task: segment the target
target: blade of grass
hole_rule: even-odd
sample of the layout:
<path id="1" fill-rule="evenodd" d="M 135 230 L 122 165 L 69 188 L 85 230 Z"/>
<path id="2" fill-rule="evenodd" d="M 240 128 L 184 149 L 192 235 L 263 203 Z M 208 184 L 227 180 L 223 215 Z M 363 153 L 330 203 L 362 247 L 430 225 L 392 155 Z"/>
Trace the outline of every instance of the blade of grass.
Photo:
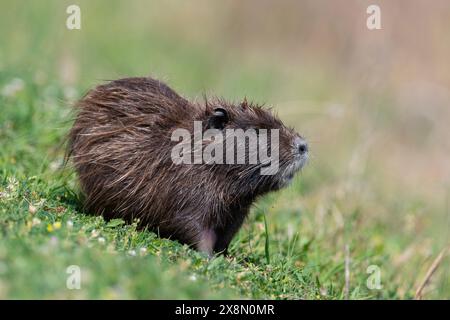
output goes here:
<path id="1" fill-rule="evenodd" d="M 263 216 L 264 220 L 265 230 L 265 256 L 267 264 L 270 264 L 270 256 L 269 239 L 269 234 L 268 229 L 267 222 L 265 214 Z"/>

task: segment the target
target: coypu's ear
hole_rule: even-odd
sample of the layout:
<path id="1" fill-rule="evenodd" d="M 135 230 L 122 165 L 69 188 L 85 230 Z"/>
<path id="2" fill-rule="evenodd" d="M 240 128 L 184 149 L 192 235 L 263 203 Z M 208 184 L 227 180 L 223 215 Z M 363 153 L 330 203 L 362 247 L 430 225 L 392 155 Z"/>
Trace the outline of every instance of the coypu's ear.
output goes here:
<path id="1" fill-rule="evenodd" d="M 219 129 L 223 129 L 228 122 L 229 121 L 228 112 L 223 108 L 215 108 L 212 115 L 209 117 L 208 124 L 208 128 Z"/>
<path id="2" fill-rule="evenodd" d="M 244 99 L 242 103 L 241 102 L 241 107 L 244 109 L 248 108 L 248 103 L 246 97 L 244 97 Z"/>

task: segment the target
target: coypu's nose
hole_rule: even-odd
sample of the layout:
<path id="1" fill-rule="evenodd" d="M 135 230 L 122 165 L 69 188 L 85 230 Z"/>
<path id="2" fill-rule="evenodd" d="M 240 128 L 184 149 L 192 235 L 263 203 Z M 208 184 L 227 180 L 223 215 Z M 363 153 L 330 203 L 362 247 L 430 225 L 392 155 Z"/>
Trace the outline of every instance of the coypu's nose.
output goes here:
<path id="1" fill-rule="evenodd" d="M 306 154 L 308 151 L 308 145 L 306 141 L 302 138 L 298 137 L 295 140 L 295 146 L 297 149 L 299 154 L 302 155 Z"/>
<path id="2" fill-rule="evenodd" d="M 308 144 L 304 141 L 303 141 L 299 144 L 298 149 L 301 155 L 302 154 L 307 153 L 308 151 Z"/>

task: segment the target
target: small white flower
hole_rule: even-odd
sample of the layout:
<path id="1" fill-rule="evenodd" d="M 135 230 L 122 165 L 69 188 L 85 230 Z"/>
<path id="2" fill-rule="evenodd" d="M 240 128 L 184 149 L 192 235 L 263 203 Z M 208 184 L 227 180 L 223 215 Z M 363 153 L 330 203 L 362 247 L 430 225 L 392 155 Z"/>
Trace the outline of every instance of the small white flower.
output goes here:
<path id="1" fill-rule="evenodd" d="M 66 224 L 68 229 L 72 229 L 74 224 L 73 223 L 71 220 L 68 220 Z"/>
<path id="2" fill-rule="evenodd" d="M 0 199 L 11 200 L 16 197 L 17 197 L 18 193 L 17 191 L 19 184 L 17 180 L 13 177 L 8 177 L 7 180 L 8 186 L 7 184 L 6 188 L 1 191 L 0 192 Z"/>
<path id="3" fill-rule="evenodd" d="M 130 256 L 136 256 L 136 251 L 134 250 L 129 250 L 128 253 Z"/>
<path id="4" fill-rule="evenodd" d="M 35 226 L 40 224 L 41 222 L 42 221 L 38 218 L 33 218 L 32 221 L 32 226 Z"/>
<path id="5" fill-rule="evenodd" d="M 15 177 L 9 177 L 7 178 L 8 184 L 8 188 L 13 188 L 11 187 L 17 186 L 18 182 Z"/>
<path id="6" fill-rule="evenodd" d="M 100 237 L 99 236 L 98 241 L 100 244 L 104 244 L 106 240 L 105 239 L 104 237 Z"/>
<path id="7" fill-rule="evenodd" d="M 35 214 L 37 212 L 37 208 L 31 204 L 30 203 L 28 210 L 30 214 Z"/>
<path id="8" fill-rule="evenodd" d="M 198 280 L 197 279 L 196 275 L 194 274 L 192 274 L 189 278 L 189 280 L 194 281 Z"/>
<path id="9" fill-rule="evenodd" d="M 141 247 L 139 251 L 141 256 L 145 255 L 147 252 L 147 248 L 143 247 Z"/>
<path id="10" fill-rule="evenodd" d="M 99 231 L 95 229 L 91 231 L 91 237 L 94 238 L 98 237 L 100 233 L 99 232 Z"/>

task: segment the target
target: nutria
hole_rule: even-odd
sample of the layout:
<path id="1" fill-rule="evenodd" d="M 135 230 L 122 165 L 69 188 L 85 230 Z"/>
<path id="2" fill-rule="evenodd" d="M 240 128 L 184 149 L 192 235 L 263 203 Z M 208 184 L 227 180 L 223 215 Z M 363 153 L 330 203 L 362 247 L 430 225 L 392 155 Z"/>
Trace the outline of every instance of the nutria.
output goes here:
<path id="1" fill-rule="evenodd" d="M 72 159 L 85 199 L 86 212 L 103 215 L 106 219 L 122 218 L 129 222 L 138 219 L 139 227 L 147 227 L 162 236 L 178 240 L 210 255 L 214 253 L 226 253 L 231 240 L 242 224 L 256 198 L 270 191 L 276 190 L 288 185 L 293 176 L 306 162 L 308 155 L 308 148 L 305 140 L 292 129 L 286 127 L 270 110 L 245 101 L 235 104 L 218 99 L 201 102 L 191 102 L 182 97 L 162 82 L 151 78 L 126 78 L 100 85 L 86 94 L 77 104 L 77 116 L 68 137 L 68 157 Z M 177 128 L 194 136 L 194 121 L 201 121 L 201 133 L 211 128 L 218 135 L 212 139 L 201 138 L 200 145 L 202 150 L 221 135 L 226 142 L 228 129 L 254 130 L 259 138 L 268 130 L 278 131 L 278 142 L 271 136 L 258 147 L 276 155 L 272 140 L 278 144 L 278 170 L 263 175 L 261 169 L 269 164 L 257 156 L 257 163 L 249 161 L 250 148 L 246 139 L 244 150 L 248 152 L 243 163 L 176 163 L 173 158 L 173 149 L 180 146 L 179 137 L 174 142 L 173 133 Z M 179 155 L 192 159 L 192 154 L 183 149 Z M 233 150 L 236 154 L 239 141 Z M 192 146 L 190 141 L 183 146 Z"/>

